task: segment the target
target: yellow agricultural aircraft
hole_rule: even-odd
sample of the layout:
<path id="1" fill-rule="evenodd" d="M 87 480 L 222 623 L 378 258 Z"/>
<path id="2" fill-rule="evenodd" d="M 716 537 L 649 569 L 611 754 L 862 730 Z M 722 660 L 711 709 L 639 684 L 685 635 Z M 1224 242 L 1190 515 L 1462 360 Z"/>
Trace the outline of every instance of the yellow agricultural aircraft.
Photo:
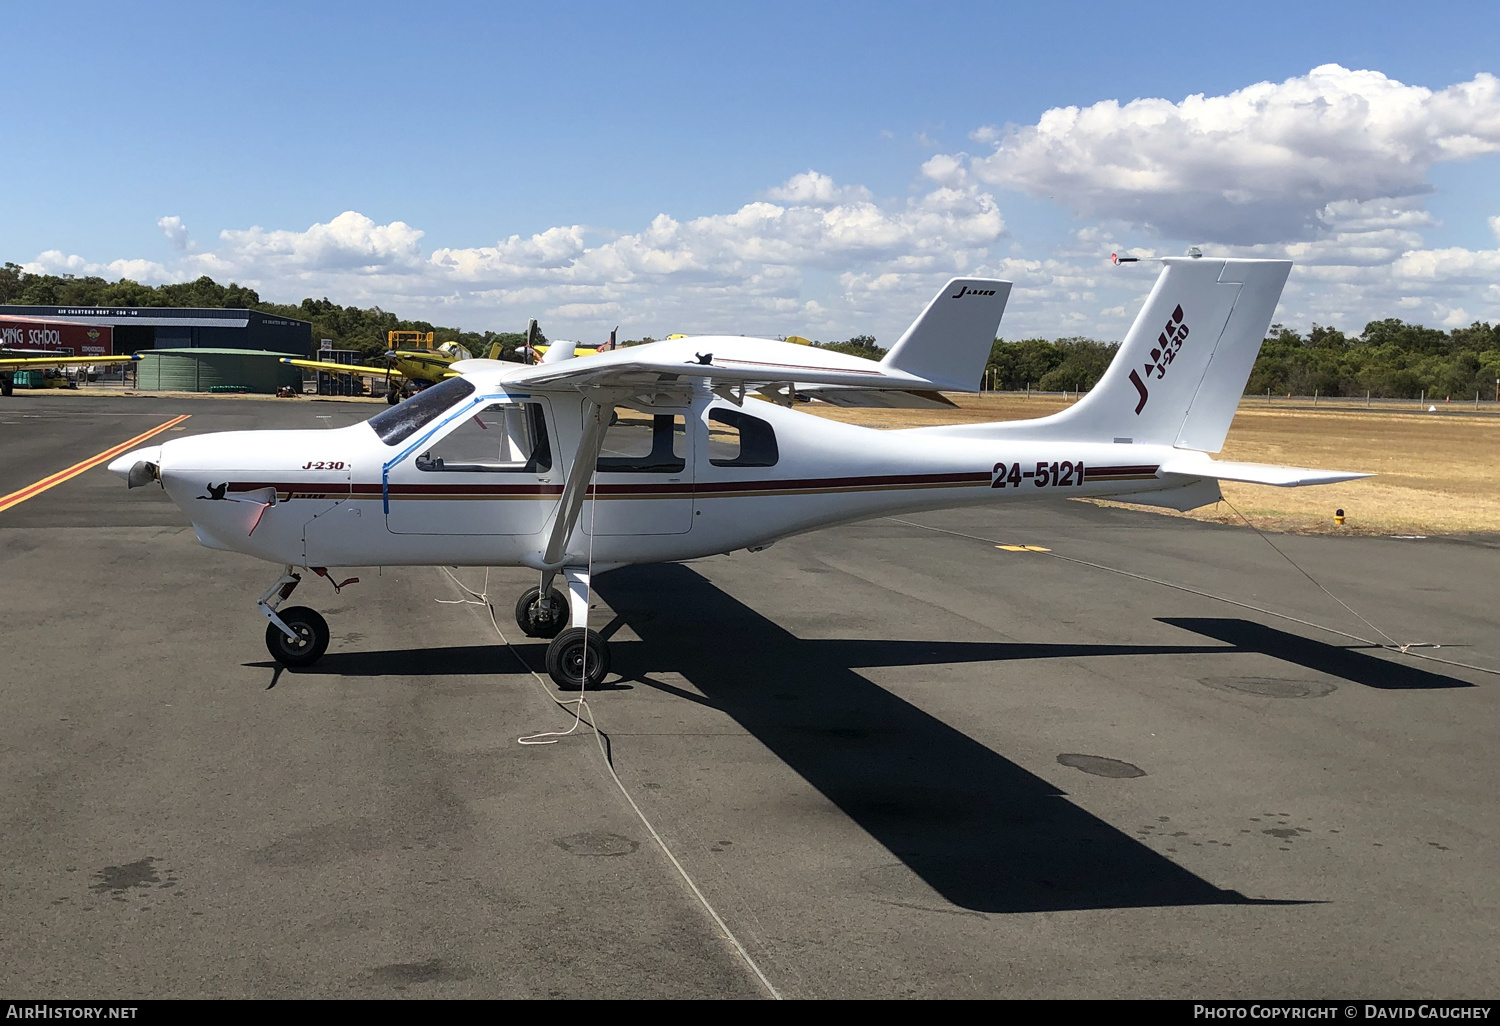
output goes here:
<path id="1" fill-rule="evenodd" d="M 458 375 L 449 369 L 454 362 L 475 358 L 467 348 L 454 340 L 434 345 L 434 332 L 389 331 L 385 366 L 343 364 L 329 361 L 282 358 L 281 362 L 293 366 L 336 374 L 353 374 L 365 377 L 384 377 L 387 400 L 392 404 L 446 378 Z M 486 356 L 491 359 L 499 359 L 500 344 L 495 342 Z"/>
<path id="2" fill-rule="evenodd" d="M 281 363 L 336 374 L 355 374 L 365 377 L 385 377 L 387 402 L 394 404 L 441 380 L 459 376 L 450 366 L 456 362 L 475 358 L 467 348 L 455 341 L 434 345 L 434 332 L 390 331 L 385 366 L 358 365 L 282 357 Z M 536 345 L 538 334 L 536 319 L 528 321 L 524 342 L 518 351 L 522 362 L 528 364 L 543 362 L 552 345 Z M 571 342 L 571 357 L 590 356 L 616 348 L 616 327 L 608 342 L 596 347 L 577 346 Z M 484 358 L 493 360 L 501 359 L 501 343 L 495 341 Z"/>

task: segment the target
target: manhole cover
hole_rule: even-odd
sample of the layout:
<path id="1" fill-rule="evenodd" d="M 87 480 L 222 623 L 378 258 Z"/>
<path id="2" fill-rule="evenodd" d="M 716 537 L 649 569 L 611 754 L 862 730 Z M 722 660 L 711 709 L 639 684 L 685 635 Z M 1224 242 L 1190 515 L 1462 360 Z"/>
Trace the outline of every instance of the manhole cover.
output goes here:
<path id="1" fill-rule="evenodd" d="M 1332 693 L 1337 687 L 1331 682 L 1316 680 L 1272 678 L 1268 677 L 1207 677 L 1199 679 L 1201 683 L 1214 689 L 1275 698 L 1320 698 Z"/>
<path id="2" fill-rule="evenodd" d="M 639 849 L 639 843 L 616 834 L 603 832 L 585 832 L 554 839 L 555 844 L 574 855 L 596 857 L 616 857 L 630 855 Z"/>
<path id="3" fill-rule="evenodd" d="M 1066 753 L 1057 755 L 1057 763 L 1094 775 L 1111 778 L 1133 778 L 1145 776 L 1145 771 L 1132 764 L 1119 760 L 1091 755 Z"/>

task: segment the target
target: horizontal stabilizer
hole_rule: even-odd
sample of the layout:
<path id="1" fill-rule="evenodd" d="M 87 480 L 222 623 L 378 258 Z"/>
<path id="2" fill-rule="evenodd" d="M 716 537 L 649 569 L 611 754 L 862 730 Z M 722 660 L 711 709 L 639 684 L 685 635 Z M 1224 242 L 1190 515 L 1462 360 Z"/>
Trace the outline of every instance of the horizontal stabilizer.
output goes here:
<path id="1" fill-rule="evenodd" d="M 1169 459 L 1160 469 L 1164 473 L 1281 487 L 1292 487 L 1335 483 L 1374 476 L 1368 473 L 1304 468 L 1287 466 L 1215 460 L 1202 456 L 1185 456 Z"/>

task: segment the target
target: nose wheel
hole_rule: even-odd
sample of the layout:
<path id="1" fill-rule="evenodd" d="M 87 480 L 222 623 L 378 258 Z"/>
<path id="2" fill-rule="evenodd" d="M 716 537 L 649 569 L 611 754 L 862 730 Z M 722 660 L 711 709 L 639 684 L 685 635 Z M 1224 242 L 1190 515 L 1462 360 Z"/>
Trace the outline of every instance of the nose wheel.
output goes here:
<path id="1" fill-rule="evenodd" d="M 546 638 L 555 638 L 569 621 L 569 608 L 567 600 L 561 592 L 555 589 L 549 589 L 550 599 L 545 606 L 541 600 L 541 589 L 533 587 L 524 592 L 518 600 L 515 610 L 515 619 L 522 632 L 529 637 Z"/>
<path id="2" fill-rule="evenodd" d="M 327 622 L 319 613 L 309 607 L 294 607 L 278 611 L 279 618 L 297 635 L 295 639 L 288 637 L 276 624 L 268 624 L 266 634 L 267 648 L 274 659 L 288 667 L 300 667 L 309 665 L 318 660 L 325 652 L 329 644 L 331 635 Z"/>

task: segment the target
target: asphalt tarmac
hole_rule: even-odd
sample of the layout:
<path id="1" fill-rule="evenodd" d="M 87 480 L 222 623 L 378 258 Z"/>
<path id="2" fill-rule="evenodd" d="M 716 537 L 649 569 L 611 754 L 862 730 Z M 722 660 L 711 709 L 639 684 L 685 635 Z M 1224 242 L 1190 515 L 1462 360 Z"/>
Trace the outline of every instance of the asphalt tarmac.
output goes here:
<path id="1" fill-rule="evenodd" d="M 769 982 L 784 997 L 1493 998 L 1500 936 L 1500 677 L 1379 651 L 1305 625 L 1068 561 L 1093 561 L 1371 638 L 1374 633 L 1252 532 L 1065 501 L 1013 511 L 963 511 L 878 521 L 683 565 L 624 569 L 597 579 L 593 625 L 611 635 L 615 674 L 589 701 L 623 786 Z M 288 673 L 269 661 L 254 601 L 278 568 L 198 546 L 184 517 L 154 488 L 131 490 L 100 466 L 0 513 L 0 997 L 758 997 L 769 993 L 683 881 L 611 777 L 591 733 L 528 748 L 517 737 L 571 724 L 542 668 L 543 644 L 520 638 L 508 612 L 531 574 L 495 569 L 487 578 L 501 630 L 439 568 L 355 569 L 362 580 L 339 595 L 314 578 L 295 597 L 327 615 L 335 640 L 319 665 Z M 1499 668 L 1500 541 L 1275 536 L 1276 544 L 1327 589 L 1398 640 L 1441 643 L 1427 655 Z M 185 413 L 182 431 L 352 423 L 376 407 L 340 402 L 20 395 L 0 405 L 0 496 Z M 456 574 L 484 592 L 484 570 Z"/>

